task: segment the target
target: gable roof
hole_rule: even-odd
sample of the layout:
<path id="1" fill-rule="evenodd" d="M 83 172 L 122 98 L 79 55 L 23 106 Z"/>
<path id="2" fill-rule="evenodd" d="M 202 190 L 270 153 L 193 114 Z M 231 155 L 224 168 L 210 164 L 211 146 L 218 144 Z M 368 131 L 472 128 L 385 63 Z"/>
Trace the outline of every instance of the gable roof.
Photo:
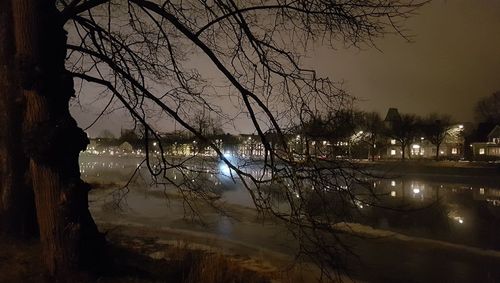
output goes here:
<path id="1" fill-rule="evenodd" d="M 389 109 L 386 116 L 384 120 L 386 122 L 393 122 L 398 121 L 402 118 L 401 117 L 399 113 L 397 108 L 389 108 Z"/>
<path id="2" fill-rule="evenodd" d="M 493 129 L 488 135 L 488 139 L 499 138 L 500 138 L 500 125 L 496 125 Z"/>

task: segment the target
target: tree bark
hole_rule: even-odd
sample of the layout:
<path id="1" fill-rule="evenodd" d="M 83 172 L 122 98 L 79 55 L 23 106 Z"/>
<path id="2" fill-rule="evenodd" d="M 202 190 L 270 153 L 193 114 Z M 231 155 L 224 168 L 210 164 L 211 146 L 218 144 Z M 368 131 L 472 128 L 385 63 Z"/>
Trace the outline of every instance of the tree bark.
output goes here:
<path id="1" fill-rule="evenodd" d="M 28 238 L 36 236 L 38 231 L 33 193 L 32 189 L 28 184 L 27 174 L 28 160 L 24 152 L 21 141 L 22 137 L 23 106 L 22 93 L 16 85 L 16 79 L 13 71 L 15 50 L 11 9 L 11 0 L 0 0 L 0 120 L 0 232 L 11 236 Z"/>
<path id="2" fill-rule="evenodd" d="M 88 271 L 92 271 L 100 261 L 104 240 L 98 231 L 88 209 L 88 196 L 89 186 L 80 179 L 78 157 L 80 151 L 85 149 L 88 143 L 87 135 L 79 128 L 69 112 L 69 99 L 74 95 L 73 80 L 65 69 L 66 47 L 66 33 L 63 27 L 63 22 L 53 0 L 14 0 L 13 7 L 16 53 L 15 60 L 20 83 L 26 102 L 24 141 L 26 151 L 30 159 L 29 166 L 34 193 L 42 247 L 43 259 L 49 277 L 61 282 L 74 282 L 87 277 Z"/>

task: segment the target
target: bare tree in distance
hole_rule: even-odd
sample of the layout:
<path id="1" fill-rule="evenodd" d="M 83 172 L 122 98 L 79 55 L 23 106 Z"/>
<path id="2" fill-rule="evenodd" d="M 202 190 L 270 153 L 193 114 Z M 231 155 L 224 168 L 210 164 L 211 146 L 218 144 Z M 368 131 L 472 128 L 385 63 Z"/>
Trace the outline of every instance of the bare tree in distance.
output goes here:
<path id="1" fill-rule="evenodd" d="M 443 142 L 448 135 L 449 130 L 452 125 L 452 120 L 451 116 L 443 114 L 432 113 L 422 120 L 421 129 L 423 133 L 425 138 L 432 144 L 436 146 L 436 152 L 435 159 L 439 161 L 440 147 Z"/>
<path id="2" fill-rule="evenodd" d="M 493 93 L 489 96 L 483 98 L 478 101 L 476 105 L 474 110 L 476 119 L 477 122 L 496 123 L 496 124 L 500 123 L 500 91 L 498 91 Z"/>
<path id="3" fill-rule="evenodd" d="M 16 53 L 16 66 L 20 71 L 20 87 L 27 102 L 24 139 L 31 147 L 27 149 L 36 204 L 45 264 L 49 275 L 61 281 L 75 280 L 75 273 L 92 269 L 102 256 L 102 238 L 88 210 L 87 198 L 88 186 L 80 178 L 78 167 L 78 154 L 89 141 L 68 112 L 68 103 L 74 92 L 73 78 L 107 89 L 107 94 L 118 101 L 145 130 L 146 164 L 155 180 L 178 188 L 181 193 L 211 201 L 210 195 L 198 181 L 180 183 L 169 178 L 167 171 L 176 170 L 184 176 L 188 175 L 185 163 L 168 159 L 153 121 L 160 115 L 177 123 L 215 151 L 219 159 L 229 167 L 232 176 L 244 185 L 260 212 L 283 222 L 300 242 L 298 254 L 318 264 L 328 277 L 336 274 L 342 262 L 335 224 L 346 220 L 346 208 L 355 209 L 357 204 L 371 201 L 359 196 L 360 191 L 369 190 L 358 177 L 353 165 L 345 161 L 310 159 L 304 163 L 302 155 L 293 152 L 286 140 L 286 127 L 296 121 L 299 113 L 305 108 L 311 113 L 335 113 L 343 109 L 349 98 L 339 85 L 301 66 L 301 59 L 310 44 L 321 42 L 329 45 L 344 44 L 353 46 L 372 45 L 374 39 L 389 32 L 404 34 L 400 23 L 426 2 L 371 0 L 361 2 L 339 1 L 183 1 L 178 2 L 137 0 L 119 1 L 96 0 L 50 1 L 12 0 Z M 229 88 L 229 97 L 234 98 L 240 110 L 252 123 L 265 150 L 261 174 L 256 176 L 225 157 L 220 147 L 189 120 L 195 110 L 210 109 L 213 117 L 228 118 L 214 98 L 218 96 L 210 79 L 205 79 L 189 59 L 194 54 L 203 54 Z M 287 201 L 286 209 L 274 205 L 268 190 L 263 189 L 270 186 L 282 193 Z M 148 147 L 150 140 L 158 140 L 159 154 L 153 157 Z"/>
<path id="4" fill-rule="evenodd" d="M 380 148 L 383 144 L 381 141 L 382 137 L 384 137 L 384 124 L 380 115 L 378 112 L 369 112 L 361 114 L 361 129 L 365 132 L 362 139 L 369 147 L 369 155 L 372 161 L 375 161 L 375 157 L 380 150 Z"/>
<path id="5" fill-rule="evenodd" d="M 397 141 L 401 148 L 402 156 L 402 160 L 405 160 L 407 151 L 410 158 L 409 148 L 410 144 L 418 135 L 418 127 L 419 123 L 417 115 L 412 114 L 402 114 L 400 118 L 394 121 L 392 121 L 386 130 L 387 136 L 388 136 Z"/>

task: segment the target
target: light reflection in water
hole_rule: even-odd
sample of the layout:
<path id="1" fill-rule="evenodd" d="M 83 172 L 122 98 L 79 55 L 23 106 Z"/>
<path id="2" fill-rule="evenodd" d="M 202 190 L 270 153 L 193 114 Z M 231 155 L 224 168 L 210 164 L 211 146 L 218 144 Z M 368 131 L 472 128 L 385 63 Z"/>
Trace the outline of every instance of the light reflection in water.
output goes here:
<path id="1" fill-rule="evenodd" d="M 374 199 L 363 199 L 352 204 L 362 211 L 362 215 L 353 215 L 353 221 L 379 228 L 392 230 L 408 234 L 446 240 L 496 249 L 500 249 L 500 241 L 490 235 L 500 235 L 500 188 L 489 188 L 483 185 L 474 186 L 452 183 L 435 183 L 422 180 L 414 180 L 394 179 L 370 181 L 377 195 L 378 205 L 401 209 L 408 209 L 406 213 L 382 209 L 368 205 Z M 204 182 L 209 182 L 214 186 L 221 189 L 222 196 L 230 203 L 246 206 L 251 206 L 251 199 L 240 183 L 228 180 L 231 170 L 225 163 L 190 164 L 188 168 L 202 172 L 198 174 L 170 170 L 167 174 L 171 179 L 180 182 L 188 177 L 190 181 L 205 175 Z M 125 181 L 140 163 L 141 159 L 126 158 L 88 159 L 81 159 L 81 167 L 82 177 L 87 180 L 111 181 Z M 264 172 L 257 166 L 250 166 L 244 169 L 255 176 L 270 178 L 270 172 Z M 219 227 L 220 233 L 231 233 L 231 223 L 226 220 L 220 220 Z M 330 193 L 338 193 L 342 190 L 348 190 L 347 186 L 341 184 L 335 189 L 328 187 L 318 188 Z M 292 191 L 293 195 L 297 198 L 303 197 L 298 191 Z M 147 169 L 144 165 L 140 172 L 147 177 Z M 311 186 L 309 191 L 314 191 L 315 187 Z"/>

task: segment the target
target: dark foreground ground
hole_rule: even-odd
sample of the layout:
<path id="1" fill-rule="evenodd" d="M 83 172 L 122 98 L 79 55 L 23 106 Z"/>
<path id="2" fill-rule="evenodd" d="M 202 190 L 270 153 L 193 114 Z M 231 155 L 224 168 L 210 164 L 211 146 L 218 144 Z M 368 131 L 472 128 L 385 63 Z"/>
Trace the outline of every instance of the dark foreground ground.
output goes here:
<path id="1" fill-rule="evenodd" d="M 232 282 L 265 283 L 270 282 L 271 273 L 264 270 L 252 270 L 242 265 L 241 261 L 216 253 L 192 249 L 186 246 L 161 244 L 151 237 L 131 238 L 125 235 L 114 234 L 110 239 L 109 254 L 110 262 L 105 272 L 92 282 L 112 283 L 125 282 L 144 283 L 161 282 L 184 283 L 196 283 L 200 282 L 213 283 L 228 283 Z M 40 260 L 40 247 L 36 241 L 26 242 L 0 237 L 0 283 L 35 283 L 44 282 Z"/>
<path id="2" fill-rule="evenodd" d="M 271 255 L 260 256 L 277 265 L 273 266 L 256 260 L 246 255 L 223 255 L 213 251 L 228 250 L 227 244 L 211 242 L 212 247 L 207 249 L 206 239 L 177 235 L 158 230 L 124 226 L 104 226 L 108 229 L 111 246 L 110 251 L 111 263 L 106 273 L 94 281 L 103 283 L 134 282 L 146 283 L 157 282 L 214 283 L 237 282 L 246 283 L 269 282 L 316 282 L 313 277 L 317 274 L 312 267 L 300 271 L 283 268 L 284 259 Z M 356 282 L 450 282 L 457 283 L 474 282 L 491 283 L 500 282 L 500 252 L 476 249 L 470 250 L 455 246 L 443 245 L 439 241 L 421 242 L 412 238 L 377 236 L 360 232 L 356 237 L 346 236 L 344 240 L 360 258 L 350 257 L 348 275 Z M 39 261 L 40 249 L 36 242 L 21 242 L 16 240 L 0 238 L 0 282 L 42 282 L 42 268 Z M 343 282 L 354 282 L 346 276 Z M 240 246 L 236 250 L 243 251 Z"/>

